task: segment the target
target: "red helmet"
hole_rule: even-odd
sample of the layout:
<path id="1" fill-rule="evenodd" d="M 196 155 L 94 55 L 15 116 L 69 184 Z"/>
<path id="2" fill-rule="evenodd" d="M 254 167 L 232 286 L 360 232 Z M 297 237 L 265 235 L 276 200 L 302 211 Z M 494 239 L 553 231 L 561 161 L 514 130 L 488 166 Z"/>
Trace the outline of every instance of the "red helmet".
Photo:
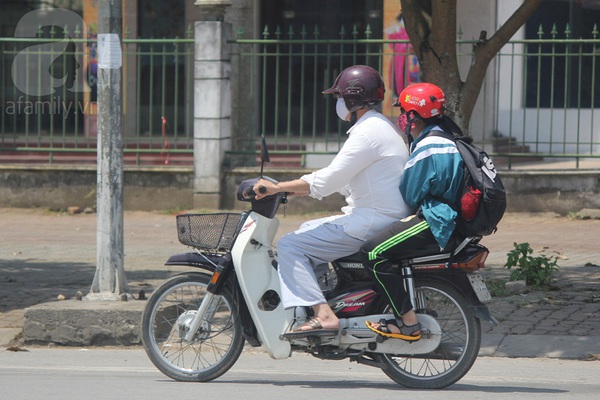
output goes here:
<path id="1" fill-rule="evenodd" d="M 340 94 L 344 100 L 349 111 L 354 112 L 369 104 L 375 105 L 383 100 L 385 91 L 385 85 L 381 76 L 376 70 L 371 67 L 363 65 L 356 65 L 344 69 L 338 76 L 335 81 L 333 86 L 322 93 L 327 94 Z"/>
<path id="2" fill-rule="evenodd" d="M 429 118 L 444 114 L 445 110 L 445 96 L 443 91 L 436 85 L 429 83 L 417 83 L 406 87 L 401 93 L 398 100 L 398 105 L 403 108 L 405 112 L 414 111 L 422 118 Z"/>

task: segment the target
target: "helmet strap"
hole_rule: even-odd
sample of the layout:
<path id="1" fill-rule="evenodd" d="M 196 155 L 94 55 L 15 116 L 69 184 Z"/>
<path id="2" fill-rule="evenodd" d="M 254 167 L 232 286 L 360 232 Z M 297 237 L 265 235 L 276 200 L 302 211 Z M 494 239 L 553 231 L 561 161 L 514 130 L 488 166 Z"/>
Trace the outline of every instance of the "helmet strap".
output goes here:
<path id="1" fill-rule="evenodd" d="M 357 116 L 356 111 L 355 111 L 351 112 L 351 114 L 350 121 L 353 126 L 357 121 Z"/>
<path id="2" fill-rule="evenodd" d="M 405 133 L 407 137 L 408 147 L 410 152 L 410 148 L 414 140 L 411 134 L 411 129 L 410 124 L 407 124 L 407 126 L 405 130 Z"/>
<path id="3" fill-rule="evenodd" d="M 405 134 L 407 135 L 407 139 L 409 150 L 410 152 L 410 148 L 414 140 L 414 139 L 411 134 L 411 129 L 413 122 L 419 119 L 420 117 L 415 113 L 411 111 L 410 110 L 407 114 L 407 122 L 405 130 Z"/>

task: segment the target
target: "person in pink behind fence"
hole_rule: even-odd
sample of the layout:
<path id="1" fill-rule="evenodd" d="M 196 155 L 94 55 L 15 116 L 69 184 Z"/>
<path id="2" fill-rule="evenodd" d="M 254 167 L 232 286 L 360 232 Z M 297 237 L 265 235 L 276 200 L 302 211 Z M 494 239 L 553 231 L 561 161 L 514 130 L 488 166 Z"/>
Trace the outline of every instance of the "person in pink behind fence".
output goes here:
<path id="1" fill-rule="evenodd" d="M 420 69 L 417 57 L 414 53 L 412 46 L 408 43 L 390 43 L 390 47 L 393 52 L 393 56 L 390 62 L 390 76 L 391 88 L 394 98 L 397 98 L 403 89 L 407 86 L 414 83 L 420 82 Z M 397 18 L 397 23 L 386 30 L 389 39 L 407 41 L 409 37 L 406 31 L 401 13 Z"/>

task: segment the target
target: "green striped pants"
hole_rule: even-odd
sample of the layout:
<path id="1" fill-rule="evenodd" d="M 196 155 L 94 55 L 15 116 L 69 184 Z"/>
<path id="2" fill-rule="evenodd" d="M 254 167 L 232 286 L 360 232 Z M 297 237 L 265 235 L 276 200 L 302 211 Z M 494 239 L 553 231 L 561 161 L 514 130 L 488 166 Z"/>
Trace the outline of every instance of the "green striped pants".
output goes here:
<path id="1" fill-rule="evenodd" d="M 400 319 L 402 315 L 412 309 L 412 303 L 405 288 L 400 271 L 393 263 L 394 259 L 407 258 L 439 251 L 439 246 L 430 230 L 426 220 L 413 215 L 397 222 L 384 229 L 364 243 L 360 250 L 363 264 L 373 279 L 380 293 L 386 296 L 396 318 Z"/>

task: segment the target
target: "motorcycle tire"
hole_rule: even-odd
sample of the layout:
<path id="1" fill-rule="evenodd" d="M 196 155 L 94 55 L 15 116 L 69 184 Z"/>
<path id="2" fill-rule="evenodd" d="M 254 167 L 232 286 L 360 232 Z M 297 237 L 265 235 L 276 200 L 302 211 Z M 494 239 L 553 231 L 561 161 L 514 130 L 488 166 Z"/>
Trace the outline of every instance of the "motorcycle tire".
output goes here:
<path id="1" fill-rule="evenodd" d="M 462 378 L 470 369 L 477 358 L 480 348 L 482 335 L 480 321 L 475 316 L 468 302 L 457 290 L 447 283 L 435 280 L 417 282 L 415 287 L 417 304 L 415 309 L 417 313 L 428 314 L 436 318 L 442 330 L 441 343 L 435 351 L 424 355 L 408 356 L 385 354 L 375 354 L 376 359 L 385 365 L 382 369 L 386 375 L 399 384 L 408 388 L 425 389 L 439 389 L 452 385 Z"/>
<path id="2" fill-rule="evenodd" d="M 201 323 L 194 340 L 190 342 L 184 339 L 190 323 L 205 295 L 211 276 L 203 273 L 183 273 L 169 279 L 159 286 L 149 299 L 143 313 L 142 322 L 142 339 L 144 348 L 152 363 L 165 375 L 177 381 L 203 382 L 215 379 L 229 370 L 239 358 L 244 346 L 244 339 L 239 317 L 237 300 L 230 290 L 225 288 L 222 294 L 214 297 L 205 318 Z"/>

